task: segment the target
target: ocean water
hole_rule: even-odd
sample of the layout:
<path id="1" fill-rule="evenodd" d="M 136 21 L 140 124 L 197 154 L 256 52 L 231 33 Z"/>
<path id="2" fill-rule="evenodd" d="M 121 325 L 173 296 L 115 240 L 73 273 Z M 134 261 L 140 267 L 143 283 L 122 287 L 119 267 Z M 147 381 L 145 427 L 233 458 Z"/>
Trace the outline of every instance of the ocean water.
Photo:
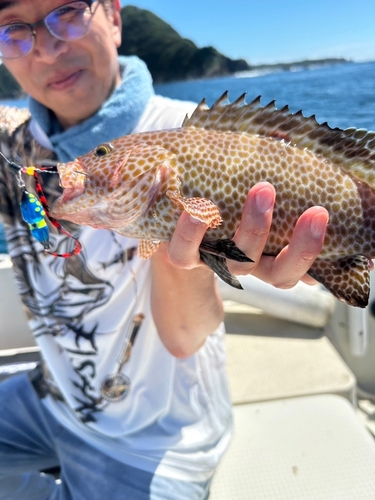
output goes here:
<path id="1" fill-rule="evenodd" d="M 375 62 L 370 63 L 348 63 L 302 70 L 269 73 L 247 72 L 234 76 L 204 80 L 163 84 L 155 87 L 157 92 L 165 96 L 181 99 L 186 99 L 198 102 L 205 98 L 210 106 L 224 91 L 229 90 L 229 100 L 233 101 L 243 93 L 247 93 L 246 101 L 248 102 L 260 95 L 263 106 L 275 99 L 278 109 L 287 104 L 293 112 L 301 110 L 306 117 L 315 114 L 318 122 L 328 122 L 330 126 L 343 128 L 354 127 L 375 130 Z"/>
<path id="2" fill-rule="evenodd" d="M 199 102 L 205 97 L 208 105 L 212 105 L 225 91 L 229 90 L 229 100 L 233 101 L 243 93 L 247 93 L 246 101 L 248 102 L 260 95 L 262 104 L 265 105 L 272 100 L 276 100 L 277 108 L 288 104 L 292 113 L 301 110 L 305 116 L 315 115 L 318 122 L 328 122 L 329 126 L 342 128 L 353 127 L 375 130 L 375 61 L 366 63 L 346 63 L 330 66 L 312 67 L 300 70 L 280 72 L 246 72 L 232 76 L 184 82 L 180 82 L 156 85 L 155 89 L 156 93 L 173 98 Z M 26 106 L 26 100 L 16 100 L 12 101 L 0 101 L 0 103 L 22 107 Z M 0 224 L 0 253 L 6 251 L 2 228 Z"/>

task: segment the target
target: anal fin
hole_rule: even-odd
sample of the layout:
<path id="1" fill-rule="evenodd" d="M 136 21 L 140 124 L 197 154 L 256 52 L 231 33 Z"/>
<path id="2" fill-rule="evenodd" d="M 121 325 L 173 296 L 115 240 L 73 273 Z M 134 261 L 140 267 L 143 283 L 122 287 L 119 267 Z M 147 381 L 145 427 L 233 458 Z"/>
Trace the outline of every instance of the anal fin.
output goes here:
<path id="1" fill-rule="evenodd" d="M 229 239 L 221 239 L 214 241 L 203 241 L 200 245 L 200 250 L 204 252 L 219 256 L 225 257 L 239 262 L 255 262 L 251 259 L 243 252 L 237 247 L 233 240 Z"/>
<path id="2" fill-rule="evenodd" d="M 350 305 L 363 308 L 368 305 L 370 289 L 370 267 L 368 258 L 361 255 L 349 256 L 335 260 L 316 260 L 308 273 L 312 277 L 324 286 L 338 299 Z"/>
<path id="3" fill-rule="evenodd" d="M 226 262 L 226 258 L 240 262 L 254 262 L 248 256 L 237 247 L 233 240 L 229 239 L 221 239 L 214 241 L 203 241 L 200 245 L 200 254 L 201 258 L 223 281 L 237 289 L 243 289 L 243 288 L 238 279 L 230 273 Z"/>
<path id="4" fill-rule="evenodd" d="M 242 285 L 236 277 L 229 272 L 226 261 L 226 258 L 204 252 L 200 252 L 201 259 L 225 282 L 235 288 L 239 289 L 243 289 Z"/>

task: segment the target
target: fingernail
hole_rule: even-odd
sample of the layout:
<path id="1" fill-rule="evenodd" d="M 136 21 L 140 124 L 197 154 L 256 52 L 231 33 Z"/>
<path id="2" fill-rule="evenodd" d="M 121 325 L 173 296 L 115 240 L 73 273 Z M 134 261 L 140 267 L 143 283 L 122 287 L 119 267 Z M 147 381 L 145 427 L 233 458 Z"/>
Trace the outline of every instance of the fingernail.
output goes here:
<path id="1" fill-rule="evenodd" d="M 264 214 L 268 211 L 269 211 L 272 205 L 273 201 L 273 193 L 268 189 L 261 189 L 255 196 L 256 205 L 259 212 Z"/>
<path id="2" fill-rule="evenodd" d="M 310 229 L 311 233 L 314 238 L 321 238 L 325 231 L 327 218 L 325 213 L 322 212 L 312 217 L 310 225 Z"/>

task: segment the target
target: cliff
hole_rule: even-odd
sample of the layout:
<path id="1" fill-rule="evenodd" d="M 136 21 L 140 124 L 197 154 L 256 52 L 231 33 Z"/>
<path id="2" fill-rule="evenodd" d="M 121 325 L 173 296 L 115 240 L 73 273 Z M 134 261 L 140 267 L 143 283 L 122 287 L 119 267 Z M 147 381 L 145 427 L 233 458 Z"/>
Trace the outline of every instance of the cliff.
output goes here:
<path id="1" fill-rule="evenodd" d="M 249 70 L 250 66 L 243 60 L 233 60 L 221 54 L 213 47 L 198 48 L 191 40 L 183 38 L 169 25 L 150 11 L 131 6 L 126 6 L 121 10 L 122 24 L 122 44 L 119 49 L 119 53 L 125 55 L 137 55 L 146 62 L 153 77 L 155 83 L 166 82 L 174 80 L 183 80 L 224 75 L 240 71 Z"/>

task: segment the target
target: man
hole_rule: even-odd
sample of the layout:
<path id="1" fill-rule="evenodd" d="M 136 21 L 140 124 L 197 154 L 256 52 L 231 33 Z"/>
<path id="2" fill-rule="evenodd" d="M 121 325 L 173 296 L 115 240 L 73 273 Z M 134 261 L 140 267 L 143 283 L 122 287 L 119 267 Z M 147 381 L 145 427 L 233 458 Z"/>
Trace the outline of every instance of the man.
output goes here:
<path id="1" fill-rule="evenodd" d="M 28 310 L 30 325 L 43 355 L 44 371 L 8 379 L 0 387 L 0 499 L 153 499 L 208 499 L 210 480 L 232 432 L 230 402 L 224 367 L 223 310 L 214 275 L 199 259 L 198 247 L 207 228 L 183 212 L 170 244 L 163 244 L 149 263 L 137 258 L 137 242 L 110 231 L 68 226 L 84 247 L 82 253 L 68 259 L 51 257 L 32 237 L 19 212 L 20 191 L 16 179 L 5 164 L 0 166 L 0 210 L 5 224 L 8 246 L 23 301 Z M 0 0 L 0 49 L 3 62 L 30 97 L 29 106 L 33 118 L 20 125 L 0 147 L 18 162 L 26 165 L 39 164 L 47 159 L 70 160 L 102 143 L 128 133 L 179 126 L 186 112 L 191 113 L 195 105 L 154 96 L 148 70 L 136 57 L 117 58 L 121 32 L 119 0 L 67 2 L 63 0 Z M 271 185 L 261 182 L 250 191 L 234 241 L 246 253 L 250 254 L 255 264 L 228 263 L 231 273 L 238 275 L 252 274 L 283 289 L 302 279 L 322 247 L 328 215 L 319 206 L 306 211 L 297 223 L 289 246 L 275 258 L 261 256 L 271 223 L 275 192 Z M 60 191 L 56 174 L 43 176 L 48 202 L 52 203 Z M 54 251 L 67 251 L 71 242 L 65 235 L 52 234 L 51 241 Z M 60 484 L 38 471 L 59 465 L 61 469 Z"/>

